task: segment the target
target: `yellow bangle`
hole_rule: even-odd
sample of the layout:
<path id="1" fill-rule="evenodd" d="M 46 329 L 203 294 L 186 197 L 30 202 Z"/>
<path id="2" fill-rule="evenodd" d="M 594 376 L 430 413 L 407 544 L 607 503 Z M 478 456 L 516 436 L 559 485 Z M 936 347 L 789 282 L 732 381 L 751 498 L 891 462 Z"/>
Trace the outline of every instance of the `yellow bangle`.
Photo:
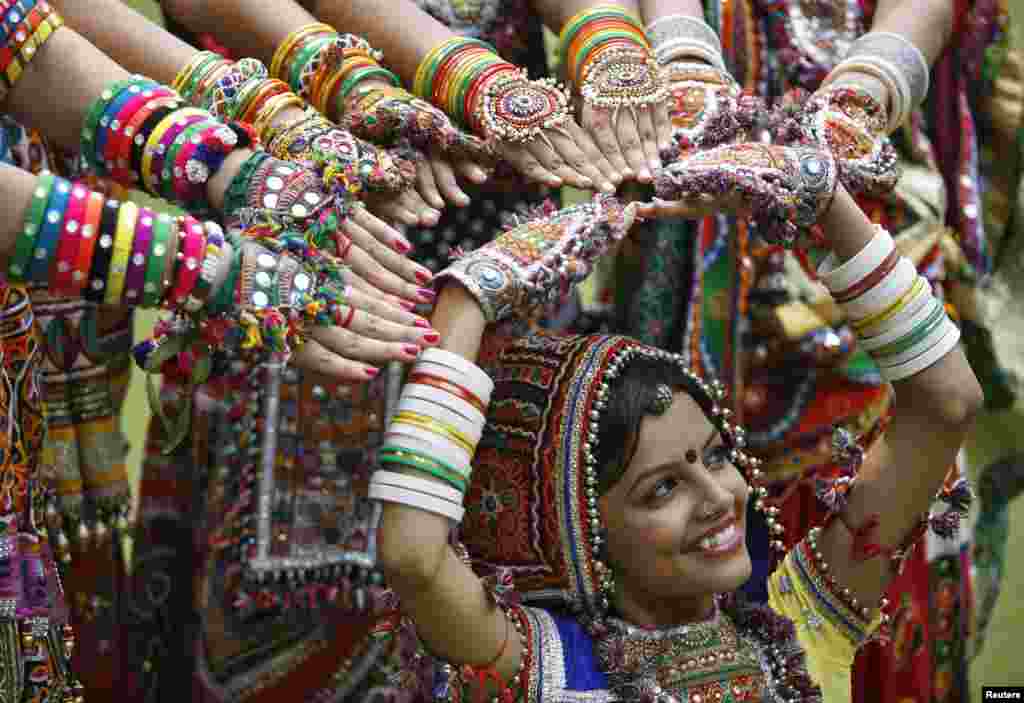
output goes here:
<path id="1" fill-rule="evenodd" d="M 882 323 L 891 318 L 921 293 L 927 284 L 923 277 L 918 276 L 914 284 L 910 287 L 894 302 L 889 306 L 880 312 L 863 319 L 852 322 L 851 325 L 856 332 L 862 333 L 867 329 Z"/>
<path id="2" fill-rule="evenodd" d="M 275 52 L 270 65 L 270 75 L 287 83 L 287 78 L 281 75 L 285 62 L 300 41 L 315 33 L 336 34 L 336 30 L 327 24 L 316 22 L 299 28 L 288 35 Z"/>
<path id="3" fill-rule="evenodd" d="M 140 208 L 133 202 L 125 201 L 121 205 L 116 226 L 113 250 L 104 300 L 106 305 L 115 305 L 119 304 L 125 283 L 127 270 L 132 251 L 136 224 Z"/>
<path id="4" fill-rule="evenodd" d="M 153 159 L 157 153 L 156 149 L 161 142 L 165 134 L 178 120 L 183 119 L 196 115 L 205 115 L 209 114 L 196 108 L 187 107 L 174 111 L 160 122 L 151 134 L 144 148 L 142 164 L 142 176 L 145 184 L 151 192 L 159 192 L 158 174 L 152 174 L 152 165 Z"/>
<path id="5" fill-rule="evenodd" d="M 292 92 L 272 97 L 261 110 L 254 121 L 253 125 L 265 145 L 269 145 L 273 135 L 268 134 L 274 119 L 281 111 L 290 107 L 297 107 L 301 108 L 305 106 L 304 101 Z"/>
<path id="6" fill-rule="evenodd" d="M 473 456 L 475 449 L 474 444 L 458 430 L 434 418 L 409 411 L 403 411 L 395 414 L 392 421 L 409 424 L 445 437 L 466 451 L 469 456 Z"/>

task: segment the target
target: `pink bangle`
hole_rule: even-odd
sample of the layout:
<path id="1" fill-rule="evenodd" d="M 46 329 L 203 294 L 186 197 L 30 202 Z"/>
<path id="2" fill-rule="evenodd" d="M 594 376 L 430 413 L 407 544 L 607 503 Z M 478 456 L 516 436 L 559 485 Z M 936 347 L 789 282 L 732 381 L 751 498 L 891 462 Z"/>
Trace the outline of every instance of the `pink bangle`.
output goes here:
<path id="1" fill-rule="evenodd" d="M 61 294 L 70 294 L 72 290 L 72 276 L 81 240 L 81 233 L 84 222 L 87 203 L 91 191 L 81 183 L 74 183 L 72 187 L 65 213 L 62 232 L 57 248 L 55 269 L 51 272 L 54 291 Z"/>
<path id="2" fill-rule="evenodd" d="M 132 253 L 126 270 L 123 300 L 127 305 L 138 305 L 141 300 L 147 264 L 147 256 L 153 232 L 153 225 L 156 214 L 152 210 L 142 207 L 140 211 L 136 224 Z"/>
<path id="3" fill-rule="evenodd" d="M 185 129 L 190 125 L 207 118 L 206 114 L 197 111 L 184 117 L 178 118 L 162 136 L 159 143 L 156 147 L 151 166 L 143 176 L 147 188 L 153 193 L 161 193 L 160 183 L 162 178 L 163 163 L 174 140 Z"/>
<path id="4" fill-rule="evenodd" d="M 201 263 L 200 258 L 205 248 L 206 234 L 200 222 L 194 218 L 186 215 L 182 227 L 182 245 L 177 255 L 178 260 L 177 277 L 176 284 L 170 300 L 172 305 L 179 306 L 183 304 L 196 285 L 201 269 Z"/>
<path id="5" fill-rule="evenodd" d="M 141 135 L 137 133 L 153 113 L 164 107 L 172 107 L 180 103 L 181 99 L 172 92 L 165 89 L 154 92 L 153 97 L 131 115 L 127 124 L 123 126 L 122 132 L 118 137 L 120 143 L 116 152 L 118 158 L 115 164 L 108 164 L 113 179 L 121 183 L 137 183 L 141 175 L 132 171 L 132 150 L 137 138 L 143 140 L 149 135 Z"/>
<path id="6" fill-rule="evenodd" d="M 105 143 L 103 156 L 105 167 L 110 174 L 117 166 L 118 158 L 123 150 L 123 142 L 130 140 L 125 136 L 124 131 L 131 119 L 149 100 L 153 98 L 152 90 L 145 90 L 127 101 L 112 121 L 110 127 L 110 134 Z"/>

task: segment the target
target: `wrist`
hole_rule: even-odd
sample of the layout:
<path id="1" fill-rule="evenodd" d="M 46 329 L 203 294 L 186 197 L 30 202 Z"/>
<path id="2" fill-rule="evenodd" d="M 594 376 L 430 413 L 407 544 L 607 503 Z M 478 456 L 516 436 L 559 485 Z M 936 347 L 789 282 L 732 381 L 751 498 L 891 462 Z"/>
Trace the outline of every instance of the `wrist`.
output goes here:
<path id="1" fill-rule="evenodd" d="M 432 326 L 440 333 L 441 339 L 440 348 L 460 355 L 472 361 L 476 358 L 487 322 L 484 313 L 476 299 L 460 284 L 450 283 L 441 289 L 431 320 Z"/>
<path id="2" fill-rule="evenodd" d="M 215 174 L 211 177 L 207 184 L 207 196 L 211 204 L 219 211 L 223 210 L 226 193 L 230 185 L 242 166 L 254 153 L 251 149 L 238 149 L 229 154 Z"/>
<path id="3" fill-rule="evenodd" d="M 819 221 L 829 247 L 842 263 L 851 258 L 866 246 L 874 236 L 875 232 L 873 224 L 842 184 L 838 184 L 831 204 Z"/>

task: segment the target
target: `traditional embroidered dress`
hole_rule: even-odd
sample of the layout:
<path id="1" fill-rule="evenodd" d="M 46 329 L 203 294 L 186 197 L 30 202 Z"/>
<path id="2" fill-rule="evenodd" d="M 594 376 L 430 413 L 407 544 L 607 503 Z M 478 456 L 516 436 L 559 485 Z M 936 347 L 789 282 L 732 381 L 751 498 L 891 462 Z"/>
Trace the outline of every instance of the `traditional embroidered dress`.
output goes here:
<path id="1" fill-rule="evenodd" d="M 601 561 L 597 481 L 589 458 L 595 450 L 596 421 L 609 383 L 632 359 L 650 352 L 634 340 L 616 336 L 556 337 L 537 335 L 515 339 L 491 337 L 485 343 L 480 363 L 495 382 L 487 423 L 473 462 L 473 474 L 465 502 L 466 514 L 459 533 L 469 563 L 493 584 L 504 584 L 504 588 L 492 589 L 522 636 L 524 669 L 501 700 L 529 702 L 678 701 L 850 701 L 850 673 L 856 649 L 878 625 L 877 612 L 855 607 L 831 578 L 815 547 L 816 531 L 795 546 L 771 578 L 769 606 L 751 604 L 735 593 L 720 599 L 720 611 L 707 621 L 665 630 L 640 630 L 603 615 L 605 565 Z M 436 699 L 471 700 L 464 685 L 478 674 L 442 665 L 425 686 Z M 420 652 L 407 661 L 409 671 L 421 671 L 428 656 Z M 713 406 L 694 398 L 715 422 Z"/>
<path id="2" fill-rule="evenodd" d="M 700 222 L 655 222 L 613 270 L 606 269 L 608 285 L 592 285 L 583 304 L 582 330 L 609 329 L 634 335 L 653 345 L 684 353 L 698 372 L 715 374 L 729 385 L 736 413 L 748 429 L 751 449 L 766 459 L 787 547 L 794 545 L 828 510 L 817 498 L 819 486 L 843 473 L 831 460 L 832 427 L 842 425 L 868 445 L 882 429 L 891 398 L 868 357 L 854 348 L 853 337 L 803 261 L 789 253 L 761 245 L 745 223 L 717 216 Z M 978 129 L 972 109 L 986 85 L 985 48 L 1000 42 L 1005 29 L 1005 8 L 998 2 L 959 3 L 953 44 L 934 65 L 929 102 L 895 137 L 905 175 L 889 198 L 860 202 L 868 214 L 896 235 L 900 248 L 966 318 L 972 312 L 973 285 L 991 269 L 982 214 Z M 927 549 L 919 549 L 889 592 L 897 608 L 893 644 L 865 646 L 855 688 L 858 701 L 957 701 L 966 683 L 966 643 L 970 619 L 969 544 L 931 540 Z M 805 3 L 782 0 L 715 0 L 705 3 L 706 20 L 719 31 L 730 72 L 744 88 L 775 104 L 792 87 L 813 91 L 854 39 L 871 27 L 875 3 L 855 0 L 815 4 L 813 14 Z M 768 533 L 751 516 L 751 548 L 756 570 L 748 591 L 756 600 L 766 600 L 766 576 L 778 561 L 768 548 Z"/>

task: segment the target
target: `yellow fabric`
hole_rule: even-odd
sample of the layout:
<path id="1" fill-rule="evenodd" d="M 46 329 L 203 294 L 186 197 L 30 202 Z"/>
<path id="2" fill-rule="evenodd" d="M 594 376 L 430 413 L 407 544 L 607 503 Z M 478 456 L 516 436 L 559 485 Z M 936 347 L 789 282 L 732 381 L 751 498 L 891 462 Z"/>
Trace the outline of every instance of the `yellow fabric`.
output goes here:
<path id="1" fill-rule="evenodd" d="M 769 605 L 776 612 L 790 619 L 795 625 L 798 638 L 805 652 L 808 670 L 812 678 L 821 687 L 824 703 L 848 703 L 852 700 L 851 685 L 851 671 L 857 649 L 880 624 L 880 616 L 869 623 L 848 609 L 824 587 L 824 581 L 804 552 L 802 542 L 788 553 L 781 566 L 769 577 Z"/>

